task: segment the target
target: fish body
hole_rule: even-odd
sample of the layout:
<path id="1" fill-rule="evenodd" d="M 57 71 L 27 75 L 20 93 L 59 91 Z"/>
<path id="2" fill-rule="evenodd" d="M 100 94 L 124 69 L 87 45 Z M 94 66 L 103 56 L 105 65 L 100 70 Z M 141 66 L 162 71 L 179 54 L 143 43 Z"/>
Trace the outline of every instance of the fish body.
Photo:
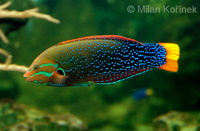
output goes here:
<path id="1" fill-rule="evenodd" d="M 152 95 L 153 95 L 153 90 L 150 88 L 142 88 L 137 90 L 132 94 L 134 95 L 132 95 L 134 100 L 141 100 L 146 98 Z"/>
<path id="2" fill-rule="evenodd" d="M 132 39 L 121 36 L 115 35 L 105 35 L 101 36 L 92 36 L 75 39 L 61 42 L 51 47 L 46 50 L 36 58 L 27 71 L 23 76 L 28 78 L 25 80 L 33 82 L 51 86 L 87 86 L 93 83 L 102 84 L 108 84 L 115 83 L 128 78 L 136 75 L 141 74 L 154 68 L 161 68 L 170 71 L 176 72 L 178 69 L 178 65 L 177 61 L 179 57 L 179 49 L 178 45 L 171 43 L 142 43 Z"/>

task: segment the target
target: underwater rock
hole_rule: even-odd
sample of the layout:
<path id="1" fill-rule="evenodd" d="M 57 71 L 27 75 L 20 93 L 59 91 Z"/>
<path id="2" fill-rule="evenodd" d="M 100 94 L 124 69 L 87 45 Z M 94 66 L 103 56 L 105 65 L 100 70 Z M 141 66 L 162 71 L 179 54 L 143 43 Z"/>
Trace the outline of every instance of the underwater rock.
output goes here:
<path id="1" fill-rule="evenodd" d="M 87 127 L 80 119 L 73 115 L 68 113 L 64 114 L 57 115 L 47 114 L 35 109 L 33 109 L 24 105 L 15 103 L 10 100 L 7 99 L 0 102 L 0 130 L 3 131 L 68 131 L 66 130 L 74 131 L 83 131 L 87 130 Z"/>
<path id="2" fill-rule="evenodd" d="M 172 111 L 166 114 L 162 115 L 161 115 L 155 118 L 153 122 L 154 130 L 155 131 L 199 131 L 200 129 L 200 114 L 194 114 L 187 112 Z"/>

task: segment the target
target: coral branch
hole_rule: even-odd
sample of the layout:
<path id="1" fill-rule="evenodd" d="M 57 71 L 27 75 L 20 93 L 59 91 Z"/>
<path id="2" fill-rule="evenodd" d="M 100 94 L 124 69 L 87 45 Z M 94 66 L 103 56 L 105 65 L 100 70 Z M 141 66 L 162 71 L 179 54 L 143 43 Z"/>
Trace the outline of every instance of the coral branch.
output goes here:
<path id="1" fill-rule="evenodd" d="M 0 6 L 0 10 L 2 10 L 10 6 L 11 4 L 10 0 L 9 2 L 6 3 Z"/>
<path id="2" fill-rule="evenodd" d="M 8 71 L 12 71 L 25 72 L 28 70 L 28 67 L 21 65 L 11 64 L 12 59 L 12 55 L 11 55 L 6 51 L 2 49 L 0 49 L 0 54 L 5 55 L 3 56 L 7 57 L 5 63 L 4 64 L 0 64 L 0 70 Z"/>
<path id="3" fill-rule="evenodd" d="M 7 57 L 10 55 L 6 50 L 0 48 L 0 54 L 1 54 Z"/>
<path id="4" fill-rule="evenodd" d="M 60 23 L 60 21 L 54 18 L 49 15 L 36 12 L 32 13 L 31 12 L 29 17 L 32 17 L 30 16 L 34 17 L 47 20 L 48 21 L 55 23 L 58 23 L 56 24 Z M 37 8 L 36 7 L 36 9 L 37 9 Z"/>
<path id="5" fill-rule="evenodd" d="M 11 64 L 12 60 L 12 55 L 11 55 L 6 51 L 0 48 L 0 54 L 5 55 L 3 56 L 7 57 L 5 63 L 7 65 Z"/>
<path id="6" fill-rule="evenodd" d="M 28 67 L 21 65 L 11 64 L 7 65 L 9 64 L 0 64 L 0 70 L 7 71 L 12 71 L 25 72 L 28 70 Z"/>
<path id="7" fill-rule="evenodd" d="M 4 43 L 8 44 L 9 42 L 7 38 L 1 29 L 0 30 L 0 37 Z"/>
<path id="8" fill-rule="evenodd" d="M 6 10 L 4 9 L 7 8 L 9 5 L 10 7 L 11 2 L 8 2 L 0 6 L 0 18 L 20 18 L 24 19 L 25 18 L 34 17 L 47 20 L 54 23 L 58 23 L 57 24 L 61 22 L 59 20 L 52 17 L 50 15 L 39 13 L 38 12 L 39 9 L 37 8 L 30 9 L 23 11 L 19 12 L 21 11 L 17 11 L 13 10 L 12 11 Z"/>
<path id="9" fill-rule="evenodd" d="M 24 11 L 6 10 L 6 8 L 10 6 L 13 3 L 9 1 L 9 2 L 6 3 L 2 5 L 0 5 L 0 18 L 19 18 L 23 19 L 33 17 L 41 19 L 44 19 L 50 22 L 56 23 L 57 24 L 61 22 L 59 20 L 54 18 L 49 15 L 37 12 L 40 10 L 37 8 L 29 9 Z M 0 37 L 4 43 L 9 43 L 8 39 L 6 37 L 1 29 L 0 30 Z"/>

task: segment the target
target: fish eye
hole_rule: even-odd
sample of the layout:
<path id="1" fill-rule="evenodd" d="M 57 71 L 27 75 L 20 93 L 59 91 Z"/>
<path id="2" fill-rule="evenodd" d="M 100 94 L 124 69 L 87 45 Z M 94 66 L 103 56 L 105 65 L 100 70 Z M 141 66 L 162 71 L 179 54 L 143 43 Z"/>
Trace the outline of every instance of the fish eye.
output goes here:
<path id="1" fill-rule="evenodd" d="M 39 65 L 34 65 L 33 68 L 33 70 L 37 70 L 39 67 Z"/>
<path id="2" fill-rule="evenodd" d="M 58 68 L 56 71 L 58 74 L 66 76 L 64 75 L 66 75 L 64 70 L 62 68 Z"/>

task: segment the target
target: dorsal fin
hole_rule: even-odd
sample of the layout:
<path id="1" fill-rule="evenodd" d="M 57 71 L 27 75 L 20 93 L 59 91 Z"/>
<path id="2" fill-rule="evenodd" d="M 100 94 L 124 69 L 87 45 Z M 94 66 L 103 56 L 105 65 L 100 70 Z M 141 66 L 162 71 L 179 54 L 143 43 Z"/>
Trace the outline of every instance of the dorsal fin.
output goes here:
<path id="1" fill-rule="evenodd" d="M 86 40 L 114 40 L 127 41 L 131 41 L 139 43 L 141 43 L 133 39 L 125 37 L 118 35 L 98 35 L 96 36 L 89 36 L 75 39 L 64 41 L 57 44 L 58 45 L 66 44 L 67 43 L 79 41 Z"/>

